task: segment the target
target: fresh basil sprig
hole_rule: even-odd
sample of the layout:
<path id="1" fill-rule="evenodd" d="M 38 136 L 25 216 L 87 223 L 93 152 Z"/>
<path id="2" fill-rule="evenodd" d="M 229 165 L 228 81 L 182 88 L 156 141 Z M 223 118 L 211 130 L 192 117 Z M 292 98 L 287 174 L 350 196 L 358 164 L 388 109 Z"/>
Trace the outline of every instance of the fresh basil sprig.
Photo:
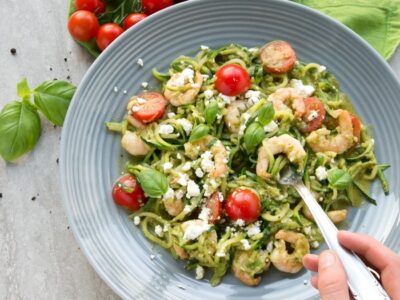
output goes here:
<path id="1" fill-rule="evenodd" d="M 352 176 L 347 172 L 343 170 L 339 169 L 332 169 L 327 172 L 327 178 L 330 186 L 339 190 L 342 190 L 347 188 L 352 182 Z"/>
<path id="2" fill-rule="evenodd" d="M 41 124 L 38 110 L 55 125 L 62 126 L 68 107 L 76 88 L 68 82 L 62 81 L 45 81 L 31 91 L 25 78 L 17 84 L 17 95 L 22 99 L 19 101 L 13 101 L 4 106 L 0 114 L 0 155 L 4 160 L 9 161 L 15 160 L 33 149 L 39 139 L 41 131 Z M 32 93 L 34 96 L 35 104 L 30 102 Z"/>
<path id="3" fill-rule="evenodd" d="M 144 169 L 137 175 L 137 179 L 139 182 L 141 187 L 144 191 L 147 196 L 154 198 L 161 197 L 167 192 L 168 188 L 168 181 L 166 177 L 161 173 L 153 169 Z"/>
<path id="4" fill-rule="evenodd" d="M 207 125 L 201 124 L 200 124 L 193 129 L 189 139 L 189 142 L 193 142 L 198 140 L 207 135 L 210 129 Z"/>
<path id="5" fill-rule="evenodd" d="M 253 122 L 255 123 L 252 123 L 246 128 L 243 139 L 244 139 L 244 145 L 247 151 L 250 152 L 254 150 L 262 141 L 265 137 L 265 133 L 263 127 L 257 122 Z"/>
<path id="6" fill-rule="evenodd" d="M 204 113 L 205 119 L 207 123 L 208 124 L 210 125 L 215 121 L 219 111 L 219 109 L 217 101 L 213 100 L 206 106 Z"/>
<path id="7" fill-rule="evenodd" d="M 268 102 L 266 105 L 261 108 L 258 114 L 258 120 L 263 126 L 267 125 L 273 120 L 275 113 L 274 106 L 273 108 L 272 102 Z"/>

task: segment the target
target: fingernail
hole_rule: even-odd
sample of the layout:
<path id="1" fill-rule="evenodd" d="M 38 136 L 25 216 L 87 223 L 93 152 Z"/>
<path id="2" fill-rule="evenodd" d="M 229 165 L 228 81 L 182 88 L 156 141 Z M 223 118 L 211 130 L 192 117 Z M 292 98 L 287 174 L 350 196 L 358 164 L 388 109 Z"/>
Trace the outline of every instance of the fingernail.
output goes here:
<path id="1" fill-rule="evenodd" d="M 323 251 L 325 252 L 321 253 L 319 261 L 319 267 L 322 268 L 330 267 L 330 266 L 334 265 L 336 259 L 334 255 L 334 254 L 328 251 Z"/>

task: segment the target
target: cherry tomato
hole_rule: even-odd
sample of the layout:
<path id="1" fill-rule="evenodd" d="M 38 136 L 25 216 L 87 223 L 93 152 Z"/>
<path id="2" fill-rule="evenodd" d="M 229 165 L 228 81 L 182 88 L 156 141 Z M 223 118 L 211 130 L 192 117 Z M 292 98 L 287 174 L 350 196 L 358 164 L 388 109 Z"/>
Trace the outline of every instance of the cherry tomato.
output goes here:
<path id="1" fill-rule="evenodd" d="M 315 130 L 319 128 L 322 124 L 324 120 L 326 115 L 326 111 L 323 104 L 318 98 L 314 97 L 309 97 L 311 98 L 306 98 L 304 101 L 306 110 L 304 115 L 303 116 L 303 120 L 307 125 L 306 127 L 302 128 L 301 127 L 301 131 L 305 133 L 314 131 Z"/>
<path id="2" fill-rule="evenodd" d="M 109 45 L 119 36 L 123 33 L 123 29 L 117 24 L 113 23 L 107 23 L 102 25 L 101 25 L 98 31 L 96 39 L 97 44 L 98 48 L 102 51 Z"/>
<path id="3" fill-rule="evenodd" d="M 68 22 L 68 29 L 70 33 L 73 38 L 79 41 L 88 41 L 95 37 L 99 29 L 99 24 L 97 19 L 95 15 L 88 11 L 80 10 L 71 15 Z"/>
<path id="4" fill-rule="evenodd" d="M 260 58 L 264 68 L 265 72 L 276 73 L 285 73 L 293 69 L 296 60 L 296 56 L 295 52 L 289 43 L 282 41 L 274 41 L 267 44 L 260 49 Z"/>
<path id="5" fill-rule="evenodd" d="M 147 17 L 147 15 L 142 13 L 132 13 L 134 14 L 129 14 L 125 19 L 123 23 L 123 27 L 126 31 L 128 29 L 139 22 L 140 21 Z"/>
<path id="6" fill-rule="evenodd" d="M 214 192 L 209 198 L 207 202 L 206 207 L 210 210 L 210 214 L 209 218 L 211 223 L 215 223 L 219 218 L 222 211 L 222 203 L 223 199 L 221 193 L 219 192 Z"/>
<path id="7" fill-rule="evenodd" d="M 160 94 L 155 92 L 147 92 L 141 94 L 136 97 L 136 101 L 132 108 L 132 113 L 133 117 L 144 123 L 149 123 L 159 119 L 163 116 L 165 111 L 167 102 L 164 97 Z"/>
<path id="8" fill-rule="evenodd" d="M 105 12 L 105 4 L 103 1 L 99 0 L 75 0 L 74 4 L 76 10 L 86 10 L 91 12 L 97 14 L 97 15 L 102 13 Z"/>
<path id="9" fill-rule="evenodd" d="M 234 64 L 229 64 L 220 68 L 216 73 L 215 88 L 221 93 L 228 96 L 236 96 L 247 91 L 251 87 L 250 77 L 247 71 L 242 67 L 238 65 Z"/>
<path id="10" fill-rule="evenodd" d="M 154 13 L 165 8 L 170 6 L 173 5 L 173 0 L 142 0 L 142 4 L 144 9 L 144 12 L 149 15 Z"/>
<path id="11" fill-rule="evenodd" d="M 256 221 L 260 215 L 261 211 L 261 205 L 260 200 L 257 194 L 253 191 L 249 189 L 237 189 L 229 194 L 226 199 L 225 205 L 225 209 L 226 213 L 231 220 L 235 221 L 241 218 L 244 222 L 249 223 Z"/>
<path id="12" fill-rule="evenodd" d="M 357 140 L 356 144 L 360 143 L 361 139 L 361 124 L 359 118 L 353 114 L 351 114 L 351 118 L 353 127 L 353 134 L 354 136 Z"/>
<path id="13" fill-rule="evenodd" d="M 125 208 L 132 211 L 135 211 L 141 208 L 148 200 L 145 196 L 144 192 L 139 185 L 136 180 L 132 175 L 127 174 L 118 179 L 118 180 L 113 187 L 112 192 L 112 196 L 116 204 Z"/>

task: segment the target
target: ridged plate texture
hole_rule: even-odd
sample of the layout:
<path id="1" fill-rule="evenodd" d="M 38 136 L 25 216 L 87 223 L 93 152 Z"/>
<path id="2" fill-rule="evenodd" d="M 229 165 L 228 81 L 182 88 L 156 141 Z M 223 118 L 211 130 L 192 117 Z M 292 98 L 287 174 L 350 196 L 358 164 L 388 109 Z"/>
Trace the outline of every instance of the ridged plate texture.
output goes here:
<path id="1" fill-rule="evenodd" d="M 110 120 L 119 120 L 123 117 L 128 97 L 140 91 L 141 82 L 148 81 L 154 88 L 158 84 L 149 73 L 153 67 L 165 72 L 170 61 L 181 54 L 191 55 L 198 51 L 200 44 L 215 47 L 230 43 L 237 43 L 248 46 L 261 45 L 268 41 L 276 39 L 288 40 L 294 47 L 300 60 L 321 63 L 336 74 L 343 90 L 349 95 L 357 110 L 367 124 L 373 124 L 378 160 L 393 166 L 386 172 L 391 188 L 390 196 L 384 196 L 377 182 L 371 188 L 372 195 L 379 201 L 377 208 L 368 204 L 350 213 L 350 229 L 371 234 L 396 251 L 400 250 L 399 201 L 400 140 L 399 136 L 400 86 L 390 68 L 370 46 L 346 27 L 315 11 L 287 1 L 245 0 L 193 0 L 172 7 L 150 17 L 122 35 L 94 62 L 78 89 L 69 110 L 63 131 L 60 165 L 61 169 L 63 200 L 75 237 L 92 265 L 115 292 L 125 299 L 249 299 L 318 299 L 316 291 L 309 285 L 302 284 L 311 276 L 305 271 L 292 276 L 271 271 L 257 288 L 245 287 L 229 275 L 217 288 L 211 288 L 206 280 L 198 281 L 167 253 L 147 241 L 143 236 L 127 219 L 127 214 L 115 206 L 110 196 L 111 188 L 121 169 L 121 152 L 118 135 L 107 132 L 104 123 Z M 145 62 L 142 69 L 136 62 L 140 57 Z M 156 255 L 154 260 L 150 260 L 150 254 Z"/>

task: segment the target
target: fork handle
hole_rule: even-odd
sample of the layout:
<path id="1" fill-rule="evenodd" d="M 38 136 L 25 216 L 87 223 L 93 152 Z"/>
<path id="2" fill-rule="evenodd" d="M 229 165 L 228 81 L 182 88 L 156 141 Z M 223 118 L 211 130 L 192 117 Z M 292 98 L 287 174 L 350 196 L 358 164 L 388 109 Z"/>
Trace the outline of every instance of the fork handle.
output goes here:
<path id="1" fill-rule="evenodd" d="M 372 274 L 360 258 L 353 252 L 347 250 L 340 245 L 337 238 L 338 230 L 317 202 L 312 194 L 302 181 L 297 180 L 294 186 L 305 202 L 314 218 L 322 234 L 330 249 L 336 252 L 342 263 L 346 272 L 349 288 L 355 300 L 380 300 L 382 299 L 389 300 L 390 298 L 381 285 Z"/>

